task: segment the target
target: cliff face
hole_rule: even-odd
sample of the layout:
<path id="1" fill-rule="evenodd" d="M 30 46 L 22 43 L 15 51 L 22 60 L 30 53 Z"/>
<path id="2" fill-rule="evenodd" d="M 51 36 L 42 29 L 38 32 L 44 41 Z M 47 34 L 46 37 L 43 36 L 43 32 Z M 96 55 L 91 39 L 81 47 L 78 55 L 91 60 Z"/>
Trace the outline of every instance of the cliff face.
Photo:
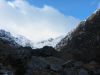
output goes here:
<path id="1" fill-rule="evenodd" d="M 97 12 L 93 14 L 89 17 L 88 17 L 86 21 L 82 21 L 77 28 L 63 39 L 58 45 L 61 45 L 57 48 L 60 49 L 62 53 L 71 53 L 75 59 L 86 61 L 95 60 L 99 62 L 100 62 L 100 58 L 99 60 L 100 56 L 100 10 L 97 10 Z M 71 37 L 68 37 L 69 36 Z"/>

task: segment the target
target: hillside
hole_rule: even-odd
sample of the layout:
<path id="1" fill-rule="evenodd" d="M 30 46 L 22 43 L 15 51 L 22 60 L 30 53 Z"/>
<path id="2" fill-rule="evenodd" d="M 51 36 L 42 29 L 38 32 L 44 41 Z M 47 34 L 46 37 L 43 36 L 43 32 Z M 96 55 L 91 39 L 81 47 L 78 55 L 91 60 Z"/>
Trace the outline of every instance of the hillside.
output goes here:
<path id="1" fill-rule="evenodd" d="M 62 40 L 57 46 L 58 46 L 58 49 L 60 49 L 62 53 L 70 53 L 74 56 L 73 57 L 79 60 L 87 61 L 94 60 L 100 62 L 100 58 L 99 60 L 100 56 L 100 10 L 97 10 L 97 12 L 93 14 L 89 17 L 88 17 L 86 21 L 82 21 L 76 29 L 72 31 L 72 32 L 63 39 Z"/>

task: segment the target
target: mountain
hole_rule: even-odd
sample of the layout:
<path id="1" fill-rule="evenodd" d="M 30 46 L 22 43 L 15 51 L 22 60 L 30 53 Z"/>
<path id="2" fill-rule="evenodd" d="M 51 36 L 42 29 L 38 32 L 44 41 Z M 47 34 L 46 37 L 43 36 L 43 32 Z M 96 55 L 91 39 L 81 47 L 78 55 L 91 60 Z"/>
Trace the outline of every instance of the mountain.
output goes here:
<path id="1" fill-rule="evenodd" d="M 64 53 L 61 55 L 65 55 L 65 53 L 67 58 L 67 54 L 73 55 L 72 56 L 73 58 L 79 60 L 86 62 L 93 61 L 91 60 L 95 61 L 100 62 L 100 11 L 98 8 L 98 10 L 89 17 L 88 17 L 86 21 L 84 21 L 80 22 L 80 23 L 76 29 L 69 33 L 71 34 L 68 35 L 63 39 L 62 40 L 57 46 L 57 50 L 58 49 L 62 52 L 60 53 Z"/>
<path id="2" fill-rule="evenodd" d="M 19 47 L 23 46 L 24 47 L 28 47 L 28 46 L 33 48 L 33 43 L 29 40 L 23 36 L 20 35 L 14 36 L 9 32 L 2 29 L 0 31 L 0 40 L 4 42 L 7 42 L 10 46 L 15 47 Z"/>
<path id="3" fill-rule="evenodd" d="M 33 42 L 23 36 L 19 35 L 14 36 L 9 32 L 1 29 L 0 32 L 0 38 L 6 41 L 9 41 L 9 43 L 13 43 L 11 45 L 21 46 L 26 47 L 30 47 L 34 49 L 39 48 L 43 48 L 45 46 L 50 46 L 55 48 L 56 44 L 58 44 L 58 41 L 59 43 L 64 36 L 60 36 L 56 38 L 51 38 L 47 40 L 45 40 L 38 42 Z"/>
<path id="4" fill-rule="evenodd" d="M 3 45 L 5 47 L 9 46 L 12 47 L 19 47 L 21 46 L 17 43 L 16 42 L 14 39 L 16 38 L 12 36 L 11 33 L 1 29 L 0 32 L 0 45 L 3 49 Z"/>
<path id="5" fill-rule="evenodd" d="M 59 51 L 65 46 L 67 45 L 69 39 L 71 39 L 71 36 L 69 32 L 67 35 L 67 36 L 64 37 L 56 44 L 55 49 L 57 49 Z"/>
<path id="6" fill-rule="evenodd" d="M 34 46 L 32 45 L 34 45 L 32 41 L 21 35 L 18 35 L 14 38 L 15 42 L 24 47 L 29 47 L 34 48 Z"/>
<path id="7" fill-rule="evenodd" d="M 11 33 L 4 30 L 0 30 L 0 75 L 100 75 L 100 10 L 97 10 L 97 12 L 93 13 L 92 16 L 88 17 L 85 21 L 80 22 L 80 23 L 76 29 L 71 32 L 66 36 L 63 38 L 62 36 L 57 39 L 58 38 L 54 39 L 50 39 L 46 41 L 40 42 L 40 45 L 41 47 L 48 44 L 48 42 L 50 46 L 46 46 L 42 48 L 34 49 L 33 49 L 30 47 L 31 43 L 32 42 L 28 40 L 22 36 L 13 37 Z M 56 45 L 56 49 L 55 49 L 50 45 L 54 46 Z M 57 40 L 58 43 L 57 46 L 55 40 Z M 51 42 L 53 42 L 53 45 L 52 44 Z M 38 48 L 38 43 L 37 46 Z"/>
<path id="8" fill-rule="evenodd" d="M 45 46 L 50 46 L 54 48 L 55 48 L 57 44 L 61 41 L 61 38 L 62 40 L 64 36 L 60 36 L 56 38 L 51 38 L 47 40 L 39 41 L 41 42 L 34 43 L 34 47 L 35 49 L 38 48 L 43 48 Z"/>

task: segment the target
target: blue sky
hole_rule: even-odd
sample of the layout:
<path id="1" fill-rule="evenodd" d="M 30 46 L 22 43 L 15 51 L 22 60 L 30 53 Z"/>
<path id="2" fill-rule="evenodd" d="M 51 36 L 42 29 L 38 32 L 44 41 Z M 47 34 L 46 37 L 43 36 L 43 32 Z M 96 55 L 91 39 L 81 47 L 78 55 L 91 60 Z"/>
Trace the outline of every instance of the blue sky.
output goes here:
<path id="1" fill-rule="evenodd" d="M 13 33 L 13 34 L 17 34 L 22 35 L 29 39 L 33 41 L 37 41 L 44 40 L 50 38 L 55 38 L 63 35 L 67 35 L 67 33 L 71 31 L 77 27 L 80 22 L 81 21 L 85 19 L 93 13 L 99 6 L 100 9 L 100 0 L 0 0 L 0 29 L 5 29 Z"/>
<path id="2" fill-rule="evenodd" d="M 45 5 L 51 6 L 55 8 L 61 12 L 62 13 L 66 15 L 70 15 L 80 19 L 84 19 L 88 16 L 93 12 L 95 11 L 98 6 L 98 4 L 100 0 L 27 0 L 29 3 L 38 7 L 43 7 Z"/>

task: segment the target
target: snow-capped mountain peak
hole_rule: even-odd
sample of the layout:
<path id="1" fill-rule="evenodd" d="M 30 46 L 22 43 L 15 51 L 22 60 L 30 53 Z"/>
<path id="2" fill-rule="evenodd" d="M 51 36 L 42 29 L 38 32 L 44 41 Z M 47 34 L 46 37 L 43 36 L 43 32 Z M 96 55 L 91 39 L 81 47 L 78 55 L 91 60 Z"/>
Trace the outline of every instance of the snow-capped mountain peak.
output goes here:
<path id="1" fill-rule="evenodd" d="M 62 38 L 63 40 L 64 36 L 60 36 L 56 38 L 51 38 L 47 40 L 44 40 L 40 42 L 34 43 L 34 48 L 41 48 L 45 46 L 50 46 L 55 48 L 56 46 L 61 40 Z"/>
<path id="2" fill-rule="evenodd" d="M 33 42 L 25 37 L 21 35 L 17 35 L 15 36 L 13 35 L 9 32 L 1 29 L 0 32 L 0 39 L 2 39 L 10 42 L 11 44 L 12 46 L 12 44 L 18 47 L 18 46 L 21 47 L 19 46 L 26 47 L 30 47 L 34 49 L 39 48 L 43 48 L 45 46 L 51 46 L 55 48 L 56 46 L 61 40 L 62 38 L 63 40 L 64 36 L 60 36 L 56 38 L 52 38 L 38 42 Z"/>
<path id="3" fill-rule="evenodd" d="M 24 47 L 28 46 L 26 47 L 32 47 L 33 49 L 33 42 L 30 41 L 30 40 L 23 36 L 19 35 L 14 38 L 14 40 L 20 45 Z"/>

